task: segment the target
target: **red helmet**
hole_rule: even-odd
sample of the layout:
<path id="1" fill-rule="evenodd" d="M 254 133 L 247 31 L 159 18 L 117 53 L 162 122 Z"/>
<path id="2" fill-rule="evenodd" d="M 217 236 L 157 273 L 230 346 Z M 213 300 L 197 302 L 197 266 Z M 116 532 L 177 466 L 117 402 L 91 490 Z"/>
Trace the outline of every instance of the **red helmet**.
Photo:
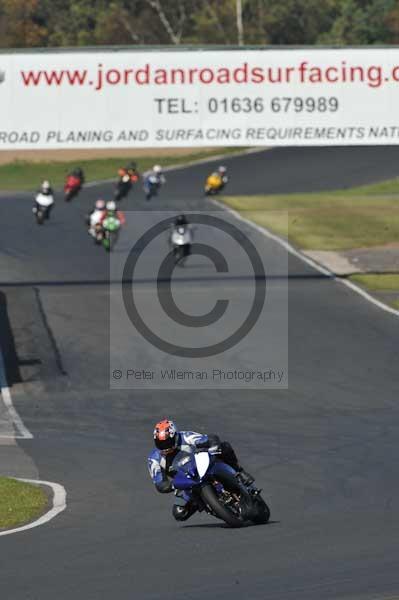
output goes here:
<path id="1" fill-rule="evenodd" d="M 155 446 L 160 450 L 162 454 L 166 455 L 174 451 L 177 445 L 178 435 L 177 430 L 172 420 L 164 419 L 156 424 L 154 430 L 154 438 Z"/>

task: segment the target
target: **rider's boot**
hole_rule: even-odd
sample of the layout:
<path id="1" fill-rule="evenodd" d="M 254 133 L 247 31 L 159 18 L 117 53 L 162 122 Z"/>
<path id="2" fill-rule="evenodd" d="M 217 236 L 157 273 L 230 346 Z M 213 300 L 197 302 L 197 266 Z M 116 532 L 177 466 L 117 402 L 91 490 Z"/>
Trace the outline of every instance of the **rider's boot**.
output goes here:
<path id="1" fill-rule="evenodd" d="M 255 478 L 243 469 L 243 467 L 239 466 L 237 470 L 238 471 L 237 476 L 239 480 L 244 486 L 248 486 L 255 482 Z"/>

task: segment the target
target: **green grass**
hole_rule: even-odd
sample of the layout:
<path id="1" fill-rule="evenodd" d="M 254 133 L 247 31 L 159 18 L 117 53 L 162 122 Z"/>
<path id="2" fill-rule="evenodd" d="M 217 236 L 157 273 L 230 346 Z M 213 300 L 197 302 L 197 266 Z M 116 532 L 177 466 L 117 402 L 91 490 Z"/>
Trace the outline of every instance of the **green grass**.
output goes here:
<path id="1" fill-rule="evenodd" d="M 397 178 L 389 180 L 385 180 L 381 182 L 356 187 L 350 189 L 351 193 L 355 194 L 388 195 L 399 195 L 399 176 Z"/>
<path id="2" fill-rule="evenodd" d="M 250 219 L 289 239 L 300 248 L 307 250 L 343 250 L 361 247 L 371 247 L 399 241 L 399 180 L 395 180 L 343 191 L 318 193 L 260 196 L 223 197 L 223 201 Z"/>
<path id="3" fill-rule="evenodd" d="M 58 162 L 44 162 L 34 163 L 22 161 L 16 161 L 0 166 L 0 189 L 7 191 L 23 191 L 36 189 L 44 179 L 50 180 L 51 184 L 56 187 L 63 185 L 66 174 L 72 169 L 78 165 L 82 167 L 86 175 L 86 180 L 91 181 L 115 178 L 118 168 L 130 161 L 127 157 L 115 157 L 107 159 L 81 160 Z M 242 151 L 244 148 L 232 148 L 217 148 L 213 150 L 194 152 L 184 155 L 165 157 L 155 156 L 139 158 L 136 161 L 140 172 L 147 170 L 158 162 L 164 166 L 178 164 L 183 164 L 192 160 L 198 160 L 222 154 L 232 154 Z M 134 160 L 134 150 L 132 150 L 132 159 Z"/>
<path id="4" fill-rule="evenodd" d="M 391 292 L 397 292 L 399 297 L 399 274 L 357 274 L 349 277 L 349 279 L 367 289 L 368 291 L 376 293 Z M 399 311 L 399 298 L 395 299 L 394 298 L 390 299 L 384 301 L 388 304 Z"/>
<path id="5" fill-rule="evenodd" d="M 354 282 L 359 284 L 365 287 L 371 291 L 387 291 L 385 292 L 394 291 L 399 291 L 399 274 L 357 274 L 351 276 L 350 279 Z"/>
<path id="6" fill-rule="evenodd" d="M 38 486 L 18 481 L 8 478 L 0 477 L 0 529 L 7 529 L 19 526 L 27 523 L 35 519 L 43 513 L 47 504 L 47 497 L 43 490 Z"/>

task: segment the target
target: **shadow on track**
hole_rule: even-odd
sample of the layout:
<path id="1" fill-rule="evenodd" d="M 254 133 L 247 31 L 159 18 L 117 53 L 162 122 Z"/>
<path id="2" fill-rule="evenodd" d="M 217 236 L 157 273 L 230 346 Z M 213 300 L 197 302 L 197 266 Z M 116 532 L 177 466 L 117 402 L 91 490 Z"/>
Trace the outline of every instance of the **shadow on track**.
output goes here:
<path id="1" fill-rule="evenodd" d="M 302 280 L 323 280 L 328 281 L 336 277 L 315 272 L 314 273 L 283 275 L 273 275 L 264 277 L 262 276 L 257 277 L 249 276 L 214 277 L 210 276 L 194 277 L 174 278 L 173 283 L 197 283 L 218 282 L 222 283 L 231 282 L 243 282 L 266 279 L 267 281 Z M 132 283 L 131 279 L 113 280 L 102 279 L 100 280 L 92 280 L 88 281 L 84 280 L 44 281 L 46 280 L 15 282 L 0 282 L 0 287 L 13 287 L 17 288 L 32 287 L 56 287 L 79 286 L 89 286 L 118 285 L 122 284 L 127 285 Z M 133 280 L 135 284 L 145 284 L 168 283 L 171 281 L 167 278 L 154 279 L 156 278 L 139 278 Z"/>
<path id="2" fill-rule="evenodd" d="M 231 527 L 224 523 L 209 523 L 193 524 L 183 525 L 181 529 L 212 529 L 210 528 L 225 529 L 234 531 L 238 528 Z M 279 524 L 282 522 L 278 520 L 271 520 L 265 524 L 258 524 L 250 523 L 237 529 L 241 529 L 251 527 L 261 527 Z"/>

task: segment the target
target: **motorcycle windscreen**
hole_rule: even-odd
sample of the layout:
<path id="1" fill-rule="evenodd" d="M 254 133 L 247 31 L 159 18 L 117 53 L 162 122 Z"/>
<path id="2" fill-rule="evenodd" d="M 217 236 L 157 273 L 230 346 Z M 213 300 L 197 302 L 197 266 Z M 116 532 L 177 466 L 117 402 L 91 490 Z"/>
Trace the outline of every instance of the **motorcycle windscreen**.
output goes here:
<path id="1" fill-rule="evenodd" d="M 208 452 L 202 452 L 195 455 L 195 459 L 197 468 L 198 476 L 202 479 L 206 473 L 209 467 L 210 461 Z"/>
<path id="2" fill-rule="evenodd" d="M 195 464 L 193 458 L 193 454 L 180 450 L 172 462 L 171 471 L 174 475 L 173 484 L 176 489 L 188 489 L 194 486 L 196 477 L 195 468 Z"/>

